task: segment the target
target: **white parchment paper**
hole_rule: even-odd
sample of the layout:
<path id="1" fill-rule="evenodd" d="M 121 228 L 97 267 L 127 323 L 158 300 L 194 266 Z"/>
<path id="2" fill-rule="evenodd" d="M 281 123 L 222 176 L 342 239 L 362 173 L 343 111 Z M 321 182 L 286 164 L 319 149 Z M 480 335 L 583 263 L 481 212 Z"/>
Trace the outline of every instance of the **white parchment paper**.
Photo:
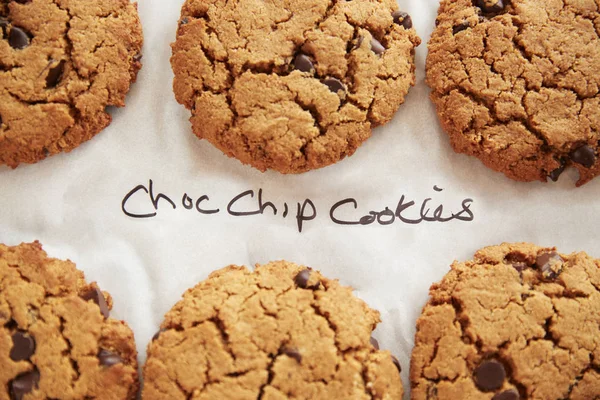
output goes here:
<path id="1" fill-rule="evenodd" d="M 0 241 L 9 245 L 40 239 L 50 256 L 70 259 L 114 298 L 113 316 L 127 321 L 135 333 L 142 364 L 145 358 L 145 348 L 164 316 L 185 290 L 207 277 L 210 272 L 230 264 L 250 265 L 283 259 L 312 266 L 354 288 L 359 296 L 381 312 L 383 322 L 374 333 L 383 348 L 388 348 L 401 359 L 405 388 L 409 388 L 408 369 L 415 324 L 432 283 L 441 279 L 454 259 L 467 260 L 481 247 L 508 241 L 528 241 L 547 246 L 556 245 L 562 253 L 583 250 L 599 258 L 598 233 L 600 229 L 600 178 L 576 190 L 574 171 L 566 172 L 556 184 L 516 183 L 484 167 L 478 160 L 454 153 L 439 126 L 424 80 L 426 43 L 433 28 L 438 5 L 437 0 L 399 0 L 401 9 L 409 12 L 424 43 L 417 51 L 417 83 L 391 124 L 377 129 L 371 139 L 352 157 L 330 167 L 297 176 L 283 176 L 275 172 L 261 173 L 225 156 L 206 142 L 201 142 L 191 133 L 188 111 L 174 101 L 169 57 L 182 1 L 140 0 L 139 9 L 145 32 L 144 66 L 127 99 L 127 108 L 115 110 L 112 126 L 71 153 L 55 156 L 34 166 L 24 165 L 15 170 L 0 167 Z M 347 226 L 334 224 L 329 217 L 330 206 L 343 199 L 355 198 L 358 208 L 348 204 L 338 210 L 340 217 L 357 219 L 373 210 L 395 209 L 402 195 L 417 204 L 406 215 L 417 215 L 422 202 L 429 197 L 432 210 L 442 203 L 446 212 L 459 212 L 464 199 L 471 198 L 474 221 L 426 222 L 414 225 L 397 221 L 391 225 Z M 137 219 L 127 217 L 121 209 L 123 197 L 139 184 L 147 186 L 152 178 L 154 192 L 167 194 L 178 206 L 175 210 L 162 199 L 155 218 Z M 263 189 L 263 201 L 272 201 L 279 211 L 275 217 L 269 207 L 262 216 L 233 217 L 226 212 L 228 202 L 241 192 Z M 296 221 L 297 205 L 308 199 L 314 203 L 318 217 L 305 223 L 300 234 Z M 126 206 L 135 213 L 155 212 L 146 192 L 138 191 Z M 208 215 L 183 208 L 181 200 L 185 192 L 194 200 L 206 195 L 201 207 L 220 209 L 218 214 Z M 235 206 L 239 211 L 256 208 L 256 196 L 242 198 Z M 284 202 L 290 207 L 287 217 L 283 218 Z"/>

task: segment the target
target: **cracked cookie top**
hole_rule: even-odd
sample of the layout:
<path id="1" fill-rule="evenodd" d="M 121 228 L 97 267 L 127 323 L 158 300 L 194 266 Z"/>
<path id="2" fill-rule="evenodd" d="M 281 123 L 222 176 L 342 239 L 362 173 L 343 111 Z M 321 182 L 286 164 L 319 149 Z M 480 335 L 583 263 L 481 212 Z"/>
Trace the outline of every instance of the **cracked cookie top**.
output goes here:
<path id="1" fill-rule="evenodd" d="M 584 253 L 566 255 L 557 253 L 555 249 L 520 243 L 485 248 L 476 253 L 473 261 L 453 263 L 451 270 L 440 283 L 434 284 L 430 290 L 430 298 L 417 323 L 417 330 L 411 364 L 411 398 L 416 400 L 475 399 L 500 400 L 589 400 L 600 398 L 600 260 L 595 260 Z"/>
<path id="2" fill-rule="evenodd" d="M 519 181 L 557 180 L 566 167 L 575 167 L 579 172 L 578 187 L 600 174 L 600 75 L 597 70 L 600 65 L 600 2 L 596 0 L 441 0 L 436 26 L 430 42 L 427 63 L 427 82 L 432 89 L 431 97 L 436 106 L 443 127 L 449 135 L 455 151 L 478 157 L 487 166 Z"/>
<path id="3" fill-rule="evenodd" d="M 159 331 L 148 348 L 148 357 L 144 370 L 143 399 L 272 399 L 401 399 L 402 386 L 396 360 L 386 351 L 378 350 L 377 342 L 370 340 L 371 332 L 379 321 L 379 314 L 353 295 L 352 290 L 324 277 L 317 271 L 282 261 L 259 266 L 252 272 L 244 267 L 231 266 L 212 273 L 209 278 L 184 294 L 183 298 L 167 313 Z"/>
<path id="4" fill-rule="evenodd" d="M 108 106 L 124 106 L 124 99 L 141 66 L 142 33 L 136 6 L 127 0 L 10 0 L 0 1 L 0 119 L 0 163 L 15 168 L 21 163 L 33 163 L 63 151 L 68 152 L 89 139 L 110 124 L 111 117 L 107 110 Z"/>
<path id="5" fill-rule="evenodd" d="M 0 244 L 0 400 L 67 399 L 95 399 L 118 400 L 135 399 L 139 385 L 137 377 L 137 357 L 133 334 L 124 322 L 109 318 L 109 311 L 112 307 L 112 299 L 107 293 L 100 291 L 96 283 L 86 284 L 83 273 L 71 262 L 48 258 L 39 242 L 10 247 Z"/>
<path id="6" fill-rule="evenodd" d="M 187 0 L 183 6 L 171 63 L 175 74 L 174 91 L 178 101 L 192 111 L 191 121 L 194 133 L 200 138 L 206 139 L 226 154 L 260 170 L 273 169 L 283 173 L 299 173 L 332 164 L 353 153 L 371 134 L 371 129 L 390 120 L 415 81 L 414 50 L 420 41 L 413 28 L 410 15 L 398 10 L 396 0 L 361 0 L 349 1 L 327 0 L 279 0 L 267 1 L 239 0 L 224 2 L 209 0 Z"/>

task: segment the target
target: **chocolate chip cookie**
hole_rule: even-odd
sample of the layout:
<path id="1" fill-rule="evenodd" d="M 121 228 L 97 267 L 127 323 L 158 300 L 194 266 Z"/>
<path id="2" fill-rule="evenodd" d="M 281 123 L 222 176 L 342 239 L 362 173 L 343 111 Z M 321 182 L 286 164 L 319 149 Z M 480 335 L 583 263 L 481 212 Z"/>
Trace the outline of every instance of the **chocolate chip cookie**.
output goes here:
<path id="1" fill-rule="evenodd" d="M 142 33 L 136 6 L 127 0 L 26 0 L 0 1 L 0 131 L 0 163 L 15 168 L 21 163 L 33 163 L 63 151 L 68 152 L 97 134 L 111 122 L 111 117 L 107 110 L 109 106 L 124 106 L 124 99 L 141 66 Z"/>
<path id="2" fill-rule="evenodd" d="M 578 187 L 600 174 L 600 75 L 597 71 L 600 64 L 600 15 L 598 3 L 593 1 L 533 0 L 441 0 L 436 26 L 431 38 L 427 63 L 427 82 L 432 89 L 431 97 L 436 106 L 443 128 L 448 133 L 454 151 L 478 157 L 485 165 L 517 181 L 556 181 L 566 168 L 575 167 L 579 172 Z"/>
<path id="3" fill-rule="evenodd" d="M 48 258 L 39 242 L 11 247 L 0 244 L 0 400 L 43 399 L 135 399 L 138 390 L 137 357 L 133 334 L 124 322 L 109 318 L 109 311 L 112 307 L 111 296 L 101 291 L 95 283 L 87 284 L 82 273 L 71 262 Z"/>
<path id="4" fill-rule="evenodd" d="M 453 263 L 451 270 L 440 283 L 434 284 L 430 290 L 430 298 L 417 323 L 417 330 L 411 364 L 411 398 L 415 400 L 476 399 L 499 400 L 590 400 L 600 398 L 600 260 L 594 259 L 584 253 L 560 254 L 553 248 L 546 248 L 520 243 L 489 247 L 477 252 L 473 261 Z"/>
<path id="5" fill-rule="evenodd" d="M 380 351 L 376 341 L 369 338 L 379 319 L 380 314 L 352 295 L 352 290 L 322 276 L 318 271 L 282 261 L 259 266 L 252 272 L 244 267 L 230 266 L 211 274 L 208 279 L 185 293 L 182 299 L 167 313 L 159 331 L 148 347 L 148 357 L 144 370 L 143 398 L 147 400 L 160 399 L 178 400 L 191 398 L 214 399 L 401 399 L 403 390 L 397 363 L 388 351 Z"/>
<path id="6" fill-rule="evenodd" d="M 329 165 L 351 155 L 371 134 L 371 129 L 389 121 L 402 103 L 415 79 L 414 50 L 420 43 L 408 14 L 399 10 L 395 0 L 316 0 L 256 2 L 237 0 L 218 3 L 207 0 L 187 0 L 183 6 L 171 63 L 175 74 L 174 89 L 177 100 L 192 112 L 191 121 L 194 133 L 201 139 L 206 139 L 226 154 L 260 170 L 273 169 L 283 173 L 299 173 Z"/>

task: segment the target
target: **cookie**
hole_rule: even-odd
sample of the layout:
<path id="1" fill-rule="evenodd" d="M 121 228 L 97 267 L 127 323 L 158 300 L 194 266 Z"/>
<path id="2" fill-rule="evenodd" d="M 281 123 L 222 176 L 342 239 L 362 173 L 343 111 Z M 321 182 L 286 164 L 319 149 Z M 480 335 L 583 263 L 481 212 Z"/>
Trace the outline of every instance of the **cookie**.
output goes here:
<path id="1" fill-rule="evenodd" d="M 104 399 L 108 400 L 135 399 L 138 391 L 137 355 L 132 331 L 124 322 L 109 318 L 109 311 L 112 307 L 112 298 L 106 293 L 101 291 L 95 283 L 87 284 L 81 271 L 77 270 L 72 262 L 48 258 L 39 243 L 35 243 L 9 247 L 0 244 L 0 400 L 67 399 Z"/>
<path id="2" fill-rule="evenodd" d="M 557 253 L 556 249 L 522 243 L 518 244 L 504 244 L 479 250 L 472 261 L 454 263 L 450 272 L 430 289 L 430 298 L 418 321 L 411 363 L 411 399 L 416 400 L 474 399 L 491 400 L 591 400 L 600 398 L 600 262 L 583 253 L 566 255 Z"/>
<path id="3" fill-rule="evenodd" d="M 141 66 L 142 33 L 136 5 L 126 0 L 26 0 L 0 1 L 0 84 L 0 163 L 15 168 L 21 163 L 35 163 L 51 155 L 72 150 L 98 133 L 110 124 L 111 120 L 107 107 L 124 105 L 124 99 Z"/>
<path id="4" fill-rule="evenodd" d="M 443 128 L 448 134 L 455 151 L 477 157 L 488 167 L 518 181 L 556 181 L 566 168 L 573 167 L 579 171 L 578 187 L 600 174 L 600 76 L 597 72 L 600 64 L 600 15 L 597 2 L 585 0 L 572 1 L 554 0 L 441 0 L 436 26 L 430 41 L 426 79 Z"/>
<path id="5" fill-rule="evenodd" d="M 197 399 L 401 399 L 403 390 L 396 360 L 386 351 L 378 350 L 377 342 L 370 340 L 371 332 L 379 321 L 380 314 L 352 295 L 352 290 L 322 276 L 319 272 L 287 262 L 282 261 L 259 266 L 252 272 L 244 267 L 230 266 L 211 274 L 209 278 L 186 292 L 181 300 L 167 313 L 159 331 L 148 347 L 148 358 L 144 368 L 143 399 Z"/>
<path id="6" fill-rule="evenodd" d="M 175 76 L 174 91 L 177 100 L 192 112 L 191 122 L 194 132 L 199 138 L 207 140 L 226 154 L 263 171 L 271 169 L 284 173 L 300 173 L 332 164 L 352 154 L 371 134 L 372 128 L 389 122 L 415 81 L 414 49 L 421 43 L 413 28 L 410 16 L 399 10 L 395 0 L 364 0 L 344 1 L 318 0 L 255 2 L 244 0 L 217 2 L 206 0 L 187 0 L 183 6 L 171 62 Z"/>

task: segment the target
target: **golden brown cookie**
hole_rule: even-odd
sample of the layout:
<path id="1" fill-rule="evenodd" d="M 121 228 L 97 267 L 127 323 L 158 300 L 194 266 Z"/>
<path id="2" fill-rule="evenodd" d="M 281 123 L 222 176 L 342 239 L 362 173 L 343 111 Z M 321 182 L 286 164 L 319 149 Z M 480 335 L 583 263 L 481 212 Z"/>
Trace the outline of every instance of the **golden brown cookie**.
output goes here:
<path id="1" fill-rule="evenodd" d="M 135 399 L 138 391 L 137 356 L 133 334 L 125 323 L 108 317 L 113 302 L 109 295 L 100 291 L 95 283 L 87 284 L 82 273 L 71 262 L 48 258 L 39 242 L 12 247 L 0 244 L 0 400 L 69 399 L 94 399 L 117 400 Z"/>
<path id="2" fill-rule="evenodd" d="M 290 263 L 282 261 L 259 266 L 252 272 L 244 267 L 231 266 L 212 273 L 209 278 L 184 294 L 183 298 L 167 314 L 159 332 L 148 347 L 148 357 L 144 370 L 143 398 L 147 400 L 180 399 L 295 399 L 327 400 L 336 399 L 401 399 L 402 384 L 395 361 L 388 351 L 379 351 L 376 341 L 370 342 L 371 333 L 379 321 L 380 314 L 352 295 L 352 288 L 340 286 L 338 282 L 325 278 L 318 272 Z"/>
<path id="3" fill-rule="evenodd" d="M 329 165 L 351 155 L 371 134 L 372 128 L 388 122 L 402 103 L 415 79 L 414 50 L 420 41 L 412 27 L 410 16 L 398 10 L 395 0 L 356 0 L 352 1 L 316 0 L 258 2 L 249 0 L 218 2 L 210 0 L 187 0 L 183 6 L 171 63 L 175 74 L 174 89 L 177 100 L 191 110 L 193 131 L 199 138 L 208 140 L 226 154 L 260 170 L 273 169 L 283 173 L 299 173 Z"/>
<path id="4" fill-rule="evenodd" d="M 141 66 L 142 33 L 136 5 L 126 0 L 12 0 L 0 2 L 0 112 L 0 163 L 15 168 L 21 163 L 33 163 L 63 151 L 68 152 L 94 136 L 111 123 L 111 117 L 106 108 L 110 106 L 124 106 L 124 99 Z"/>
<path id="5" fill-rule="evenodd" d="M 600 262 L 583 253 L 567 255 L 557 253 L 555 249 L 520 243 L 488 247 L 477 252 L 473 261 L 453 263 L 451 270 L 440 283 L 434 284 L 430 290 L 430 298 L 417 323 L 417 330 L 411 364 L 411 399 L 416 400 L 448 400 L 452 399 L 487 400 L 592 400 L 600 398 Z"/>
<path id="6" fill-rule="evenodd" d="M 600 64 L 600 15 L 598 2 L 592 0 L 441 0 L 436 28 L 431 38 L 427 63 L 427 82 L 432 89 L 431 97 L 436 106 L 443 128 L 448 134 L 455 151 L 478 157 L 485 165 L 517 181 L 557 180 L 566 167 L 575 167 L 580 175 L 578 186 L 584 184 L 600 174 L 600 75 L 598 71 Z"/>

